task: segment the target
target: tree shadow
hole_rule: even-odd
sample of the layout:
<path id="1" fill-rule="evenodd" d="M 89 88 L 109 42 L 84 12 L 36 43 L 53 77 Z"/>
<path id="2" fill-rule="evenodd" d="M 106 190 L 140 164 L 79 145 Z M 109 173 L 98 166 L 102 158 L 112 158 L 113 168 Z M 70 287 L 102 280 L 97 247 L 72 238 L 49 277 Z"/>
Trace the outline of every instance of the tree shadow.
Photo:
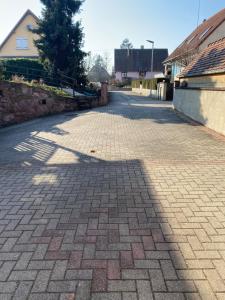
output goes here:
<path id="1" fill-rule="evenodd" d="M 214 298 L 210 285 L 203 272 L 197 265 L 198 261 L 191 246 L 202 247 L 195 243 L 201 236 L 206 220 L 195 218 L 195 212 L 208 201 L 199 193 L 199 186 L 204 186 L 203 196 L 205 192 L 205 179 L 216 178 L 216 173 L 209 161 L 200 166 L 194 164 L 187 169 L 187 165 L 179 165 L 177 161 L 166 163 L 133 159 L 109 161 L 97 158 L 95 154 L 85 154 L 80 151 L 66 147 L 50 138 L 38 136 L 38 132 L 44 132 L 63 139 L 68 133 L 59 126 L 75 117 L 65 114 L 45 119 L 45 123 L 33 122 L 30 130 L 30 122 L 0 132 L 7 146 L 0 156 L 0 207 L 1 211 L 0 256 L 4 251 L 19 259 L 21 253 L 26 252 L 32 256 L 29 267 L 46 262 L 48 272 L 53 274 L 54 266 L 64 264 L 64 275 L 50 276 L 50 281 L 60 285 L 60 281 L 75 280 L 79 282 L 76 291 L 78 300 L 81 292 L 79 287 L 86 291 L 88 299 L 95 294 L 101 294 L 104 300 L 105 292 L 110 292 L 119 279 L 129 282 L 131 296 L 151 299 L 152 295 L 157 299 L 196 299 L 209 297 Z M 90 113 L 100 112 L 124 115 L 128 118 L 141 119 L 143 115 L 132 117 L 140 111 L 135 109 L 131 114 L 131 105 L 125 100 L 124 105 L 117 105 L 115 98 L 112 106 L 96 109 Z M 62 150 L 62 156 L 71 155 L 76 159 L 76 163 L 64 164 L 53 163 L 47 164 L 58 152 Z M 114 289 L 112 297 L 119 300 L 128 295 L 122 294 L 120 286 Z M 208 181 L 208 193 L 216 198 L 218 190 Z M 57 298 L 60 292 L 50 290 L 47 286 L 43 294 L 48 292 Z M 13 241 L 10 237 L 9 246 L 4 248 L 6 236 L 15 237 Z M 166 118 L 160 115 L 161 109 L 156 119 L 153 115 L 152 120 Z M 143 117 L 148 119 L 150 113 L 150 108 Z M 223 178 L 224 170 L 223 166 L 219 177 Z M 208 247 L 214 244 L 207 240 Z M 74 116 L 79 117 L 87 112 Z M 29 298 L 24 294 L 24 299 Z M 192 222 L 188 220 L 193 217 Z"/>
<path id="2" fill-rule="evenodd" d="M 181 207 L 173 208 L 173 201 L 177 202 L 176 197 L 169 203 L 171 196 L 169 185 L 176 182 L 172 179 L 162 177 L 162 168 L 145 165 L 141 160 L 114 161 L 110 162 L 96 159 L 93 163 L 93 157 L 76 153 L 80 159 L 78 163 L 69 165 L 33 166 L 12 166 L 8 168 L 0 165 L 0 204 L 4 211 L 5 224 L 0 236 L 14 232 L 21 233 L 7 253 L 27 252 L 33 255 L 28 266 L 46 261 L 50 262 L 46 269 L 53 271 L 55 265 L 64 265 L 64 271 L 55 277 L 51 274 L 49 286 L 42 292 L 59 297 L 59 292 L 50 290 L 51 282 L 57 284 L 56 280 L 67 281 L 75 279 L 79 281 L 76 291 L 78 299 L 81 292 L 79 286 L 85 287 L 88 300 L 94 295 L 101 295 L 104 299 L 104 292 L 112 292 L 112 287 L 121 279 L 130 286 L 129 292 L 133 292 L 133 297 L 142 295 L 143 299 L 150 299 L 154 297 L 174 299 L 197 299 L 198 293 L 194 281 L 185 277 L 188 268 L 182 252 L 185 246 L 186 237 L 181 234 L 177 234 L 173 231 L 188 220 L 178 221 L 175 216 L 181 215 L 183 211 Z M 121 286 L 113 289 L 112 297 L 122 300 Z M 0 246 L 0 252 L 4 252 L 4 245 Z M 159 186 L 167 184 L 167 188 L 163 189 Z M 64 292 L 74 292 L 69 290 L 65 288 Z"/>
<path id="3" fill-rule="evenodd" d="M 184 124 L 191 125 L 187 119 L 182 118 L 175 114 L 172 106 L 172 102 L 168 101 L 162 101 L 149 99 L 143 96 L 135 95 L 132 93 L 126 92 L 128 93 L 122 92 L 124 93 L 116 92 L 111 92 L 110 97 L 111 101 L 107 107 L 107 109 L 99 108 L 95 108 L 94 111 L 108 113 L 108 114 L 119 115 L 124 118 L 132 120 L 149 120 L 149 122 L 153 122 L 159 124 Z"/>

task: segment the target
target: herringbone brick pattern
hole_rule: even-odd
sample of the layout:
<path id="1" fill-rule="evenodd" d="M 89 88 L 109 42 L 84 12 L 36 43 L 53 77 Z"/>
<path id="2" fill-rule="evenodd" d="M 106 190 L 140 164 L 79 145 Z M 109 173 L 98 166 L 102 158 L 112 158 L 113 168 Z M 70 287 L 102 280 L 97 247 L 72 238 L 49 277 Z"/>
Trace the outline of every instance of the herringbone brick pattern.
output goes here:
<path id="1" fill-rule="evenodd" d="M 225 143 L 223 139 L 212 135 L 196 126 L 192 126 L 181 119 L 171 111 L 169 105 L 158 102 L 148 102 L 142 98 L 132 97 L 126 95 L 114 94 L 112 103 L 107 107 L 76 115 L 64 115 L 52 117 L 1 130 L 0 137 L 0 299 L 35 299 L 100 300 L 197 299 L 225 299 Z"/>

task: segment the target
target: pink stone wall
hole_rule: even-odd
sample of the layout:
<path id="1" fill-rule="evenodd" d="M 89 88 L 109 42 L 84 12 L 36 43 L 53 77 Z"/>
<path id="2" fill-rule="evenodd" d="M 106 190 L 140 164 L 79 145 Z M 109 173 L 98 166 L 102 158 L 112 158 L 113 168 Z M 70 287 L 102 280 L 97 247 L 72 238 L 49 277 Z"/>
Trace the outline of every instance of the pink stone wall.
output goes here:
<path id="1" fill-rule="evenodd" d="M 31 119 L 47 115 L 59 113 L 69 111 L 75 111 L 80 109 L 82 104 L 82 108 L 90 108 L 105 105 L 108 103 L 108 91 L 107 84 L 102 85 L 102 94 L 100 98 L 96 97 L 78 96 L 74 98 L 70 97 L 66 97 L 58 96 L 51 92 L 43 90 L 41 87 L 33 87 L 26 84 L 20 83 L 16 83 L 5 81 L 0 81 L 0 127 L 12 124 L 19 123 Z"/>

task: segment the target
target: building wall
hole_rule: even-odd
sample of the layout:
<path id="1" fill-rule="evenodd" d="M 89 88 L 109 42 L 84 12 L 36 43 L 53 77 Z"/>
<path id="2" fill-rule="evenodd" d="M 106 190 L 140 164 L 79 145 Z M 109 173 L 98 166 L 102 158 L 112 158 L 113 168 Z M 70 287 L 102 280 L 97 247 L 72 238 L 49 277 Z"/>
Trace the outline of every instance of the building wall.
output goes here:
<path id="1" fill-rule="evenodd" d="M 184 81 L 186 81 L 188 85 L 188 87 L 201 88 L 225 88 L 225 76 L 224 74 L 222 75 L 215 75 L 207 76 L 193 77 L 181 79 L 181 83 Z"/>
<path id="2" fill-rule="evenodd" d="M 168 83 L 160 82 L 162 83 L 158 83 L 157 90 L 143 89 L 141 85 L 140 88 L 132 88 L 132 92 L 136 93 L 140 95 L 149 97 L 153 99 L 164 100 L 166 100 L 167 84 Z"/>
<path id="3" fill-rule="evenodd" d="M 175 80 L 179 80 L 177 76 L 178 75 L 179 75 L 184 68 L 185 67 L 181 66 L 181 64 L 177 62 L 173 62 L 171 66 L 171 81 L 174 82 Z"/>
<path id="4" fill-rule="evenodd" d="M 204 125 L 209 128 L 214 130 L 221 134 L 225 135 L 225 91 L 214 90 L 192 89 L 176 89 L 175 91 L 173 103 L 175 109 L 183 113 L 194 120 Z"/>
<path id="5" fill-rule="evenodd" d="M 162 77 L 164 76 L 163 73 L 157 72 L 146 72 L 146 77 L 145 75 L 144 79 L 149 79 L 157 77 Z M 141 79 L 140 78 L 139 72 L 128 72 L 127 74 L 127 78 L 137 79 Z M 121 81 L 123 80 L 122 74 L 121 72 L 117 72 L 115 73 L 116 79 L 116 80 Z"/>
<path id="6" fill-rule="evenodd" d="M 222 38 L 225 37 L 225 22 L 224 22 L 213 32 L 212 33 L 212 34 L 200 45 L 199 50 L 202 50 L 206 48 L 210 43 L 217 41 Z"/>
<path id="7" fill-rule="evenodd" d="M 6 43 L 0 51 L 0 57 L 33 57 L 38 56 L 38 51 L 33 42 L 34 39 L 37 39 L 37 36 L 27 29 L 27 24 L 32 24 L 33 26 L 37 26 L 37 24 L 35 18 L 31 15 L 27 15 L 27 16 L 22 22 L 16 30 L 12 34 Z M 16 49 L 16 38 L 18 38 L 19 37 L 23 37 L 28 39 L 28 49 L 26 50 L 20 50 Z"/>
<path id="8" fill-rule="evenodd" d="M 219 27 L 215 29 L 205 41 L 200 45 L 199 49 L 197 49 L 197 52 L 201 51 L 207 47 L 211 43 L 219 40 L 220 39 L 225 37 L 225 22 L 223 22 Z M 179 80 L 177 77 L 182 70 L 183 69 L 180 65 L 180 60 L 178 60 L 168 63 L 168 65 L 171 65 L 172 67 L 171 82 L 174 82 L 175 80 Z M 167 64 L 166 63 L 165 66 L 166 67 Z"/>

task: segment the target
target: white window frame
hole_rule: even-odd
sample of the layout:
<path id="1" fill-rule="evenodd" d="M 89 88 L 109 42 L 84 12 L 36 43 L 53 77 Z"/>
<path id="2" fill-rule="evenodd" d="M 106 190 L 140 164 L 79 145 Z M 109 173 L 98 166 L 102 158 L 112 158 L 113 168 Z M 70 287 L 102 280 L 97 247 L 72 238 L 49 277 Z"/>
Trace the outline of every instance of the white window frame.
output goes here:
<path id="1" fill-rule="evenodd" d="M 212 27 L 213 26 L 209 27 L 203 32 L 202 33 L 199 37 L 199 39 L 202 39 L 208 32 Z"/>
<path id="2" fill-rule="evenodd" d="M 16 49 L 19 50 L 27 50 L 29 49 L 28 44 L 28 39 L 24 37 L 19 37 L 17 38 L 16 39 Z"/>

